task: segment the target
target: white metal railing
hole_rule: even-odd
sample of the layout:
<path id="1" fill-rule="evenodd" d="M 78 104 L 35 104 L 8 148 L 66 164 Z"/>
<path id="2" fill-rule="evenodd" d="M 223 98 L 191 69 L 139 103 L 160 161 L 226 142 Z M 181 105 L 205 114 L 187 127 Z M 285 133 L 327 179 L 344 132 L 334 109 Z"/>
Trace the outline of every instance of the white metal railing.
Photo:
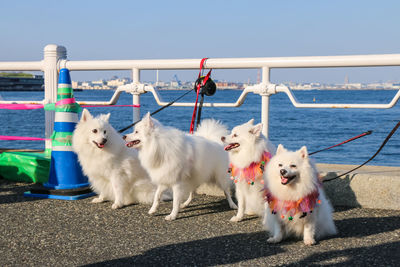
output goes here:
<path id="1" fill-rule="evenodd" d="M 365 67 L 388 66 L 400 66 L 400 54 L 384 54 L 380 55 L 326 56 L 312 57 L 286 57 L 252 58 L 214 58 L 205 60 L 204 68 L 212 69 L 262 69 L 262 80 L 260 84 L 246 87 L 236 101 L 232 103 L 204 103 L 204 106 L 215 107 L 237 107 L 242 104 L 249 93 L 259 94 L 262 98 L 261 107 L 261 120 L 263 124 L 263 134 L 268 137 L 269 101 L 270 96 L 279 92 L 285 93 L 295 107 L 302 108 L 376 108 L 385 109 L 393 107 L 398 101 L 400 97 L 400 89 L 389 104 L 339 104 L 299 103 L 289 88 L 284 85 L 270 84 L 270 68 L 316 68 L 339 67 Z M 94 70 L 131 70 L 133 83 L 126 85 L 120 86 L 109 101 L 97 101 L 77 102 L 81 104 L 114 105 L 123 91 L 133 94 L 133 104 L 140 105 L 140 95 L 147 92 L 151 92 L 157 103 L 162 106 L 169 103 L 162 100 L 156 89 L 150 85 L 140 83 L 140 70 L 149 70 L 199 69 L 201 59 L 150 60 L 114 60 L 68 61 L 65 47 L 51 44 L 44 47 L 44 57 L 43 61 L 15 62 L 0 62 L 0 70 L 17 71 L 44 71 L 45 89 L 45 98 L 41 101 L 0 101 L 0 103 L 38 103 L 43 104 L 56 102 L 58 73 L 61 68 L 67 68 L 71 71 Z M 46 138 L 50 138 L 53 131 L 54 111 L 46 111 L 46 128 L 45 132 Z M 140 120 L 140 108 L 136 106 L 133 110 L 133 121 Z M 175 102 L 172 106 L 194 106 L 194 103 Z M 51 148 L 51 141 L 46 141 L 46 148 Z"/>

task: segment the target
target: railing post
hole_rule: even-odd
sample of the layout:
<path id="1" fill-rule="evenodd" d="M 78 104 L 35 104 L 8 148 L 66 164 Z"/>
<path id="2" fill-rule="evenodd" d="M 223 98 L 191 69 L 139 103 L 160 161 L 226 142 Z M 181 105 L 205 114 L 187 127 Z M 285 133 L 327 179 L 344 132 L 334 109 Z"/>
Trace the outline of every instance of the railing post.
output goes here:
<path id="1" fill-rule="evenodd" d="M 133 105 L 138 105 L 139 107 L 133 107 L 133 122 L 140 120 L 140 94 L 139 92 L 134 92 L 133 95 Z M 136 68 L 132 69 L 132 82 L 135 83 L 139 83 L 140 81 L 140 70 Z"/>
<path id="2" fill-rule="evenodd" d="M 268 93 L 262 93 L 261 96 L 262 100 L 261 105 L 261 121 L 263 125 L 262 131 L 263 135 L 267 138 L 269 138 L 269 110 L 270 94 Z M 268 85 L 270 82 L 269 78 L 270 74 L 270 70 L 269 67 L 262 67 L 262 84 L 264 84 Z"/>
<path id="3" fill-rule="evenodd" d="M 58 61 L 61 59 L 66 59 L 67 52 L 65 47 L 52 44 L 50 44 L 44 47 L 44 68 L 43 66 L 44 77 L 45 103 L 55 103 L 57 98 L 58 71 Z M 45 146 L 46 152 L 51 152 L 51 147 L 52 142 L 50 139 L 52 135 L 54 129 L 55 111 L 45 111 L 45 139 L 46 137 Z"/>

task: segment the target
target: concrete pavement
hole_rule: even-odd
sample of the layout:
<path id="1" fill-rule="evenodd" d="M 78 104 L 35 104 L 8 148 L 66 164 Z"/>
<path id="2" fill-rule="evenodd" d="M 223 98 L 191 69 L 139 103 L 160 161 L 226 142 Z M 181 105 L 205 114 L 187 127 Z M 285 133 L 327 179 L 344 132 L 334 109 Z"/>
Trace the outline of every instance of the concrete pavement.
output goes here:
<path id="1" fill-rule="evenodd" d="M 91 198 L 77 201 L 69 201 L 26 198 L 21 194 L 34 186 L 30 184 L 12 182 L 0 179 L 0 266 L 216 266 L 220 265 L 237 266 L 303 266 L 326 265 L 361 266 L 400 266 L 400 210 L 392 210 L 336 207 L 334 215 L 335 223 L 339 231 L 337 236 L 322 240 L 312 247 L 305 246 L 302 241 L 293 239 L 272 245 L 266 242 L 267 234 L 262 228 L 259 218 L 247 216 L 244 221 L 237 223 L 228 222 L 236 212 L 230 209 L 224 197 L 197 195 L 191 205 L 180 213 L 176 221 L 166 222 L 163 217 L 170 212 L 171 202 L 162 203 L 155 217 L 147 214 L 149 205 L 134 205 L 118 210 L 111 210 L 111 203 L 91 204 Z"/>

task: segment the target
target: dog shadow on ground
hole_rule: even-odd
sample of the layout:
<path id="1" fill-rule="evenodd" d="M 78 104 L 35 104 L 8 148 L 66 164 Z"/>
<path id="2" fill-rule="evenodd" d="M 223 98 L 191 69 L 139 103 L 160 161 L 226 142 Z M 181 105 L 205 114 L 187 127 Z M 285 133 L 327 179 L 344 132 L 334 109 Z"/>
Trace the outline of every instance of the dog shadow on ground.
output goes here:
<path id="1" fill-rule="evenodd" d="M 336 237 L 346 238 L 359 237 L 365 237 L 377 234 L 394 231 L 400 229 L 400 217 L 396 216 L 392 216 L 390 217 L 363 217 L 351 218 L 339 220 L 335 220 L 335 224 L 338 229 L 338 234 Z"/>
<path id="2" fill-rule="evenodd" d="M 226 264 L 232 264 L 248 260 L 265 257 L 285 252 L 279 245 L 272 245 L 265 242 L 267 236 L 267 232 L 257 232 L 255 233 L 244 233 L 222 236 L 163 246 L 151 249 L 138 256 L 122 258 L 93 264 L 88 266 L 121 266 L 125 265 L 140 266 L 197 266 L 212 266 Z"/>
<path id="3" fill-rule="evenodd" d="M 230 208 L 226 199 L 222 199 L 218 201 L 207 202 L 206 204 L 199 204 L 193 203 L 189 204 L 186 208 L 180 209 L 177 220 L 184 219 L 201 216 L 219 213 L 224 212 L 232 211 L 236 212 L 236 210 Z M 165 216 L 169 214 L 171 210 L 172 206 L 165 207 L 164 205 L 165 210 L 161 210 L 156 216 Z M 255 218 L 255 219 L 259 217 L 253 216 L 246 216 L 246 220 Z M 171 205 L 170 203 L 166 205 Z"/>
<path id="4" fill-rule="evenodd" d="M 323 265 L 340 266 L 398 266 L 400 259 L 400 255 L 399 251 L 400 245 L 400 241 L 396 241 L 377 245 L 375 246 L 369 246 L 345 249 L 332 250 L 323 252 L 313 253 L 295 264 L 299 266 L 319 266 Z"/>
<path id="5" fill-rule="evenodd" d="M 400 229 L 400 217 L 394 216 L 389 217 L 365 217 L 351 218 L 334 221 L 338 229 L 339 234 L 331 238 L 337 242 L 342 242 L 345 246 L 357 244 L 358 247 L 353 247 L 345 249 L 339 249 L 313 253 L 295 264 L 302 266 L 315 266 L 332 264 L 346 266 L 397 266 L 400 260 L 400 241 L 383 243 L 386 240 L 382 240 L 382 237 L 376 236 L 376 243 L 381 243 L 373 246 L 360 246 L 362 243 L 359 238 L 366 238 L 370 236 L 393 231 Z M 351 208 L 341 207 L 338 209 L 351 212 Z"/>
<path id="6" fill-rule="evenodd" d="M 264 258 L 266 266 L 268 262 L 268 257 L 282 253 L 294 253 L 284 247 L 302 241 L 295 239 L 289 239 L 279 244 L 270 244 L 266 242 L 267 232 L 261 231 L 253 233 L 243 233 L 221 236 L 162 246 L 151 249 L 137 256 L 121 258 L 97 263 L 88 266 L 168 266 L 211 266 L 228 264 L 235 264 L 258 258 Z M 359 238 L 399 229 L 400 217 L 385 217 L 383 218 L 353 218 L 336 221 L 340 234 L 334 237 L 327 238 L 328 246 L 335 249 L 317 249 L 311 250 L 301 259 L 293 264 L 300 266 L 338 265 L 345 266 L 366 266 L 370 265 L 385 266 L 397 266 L 400 259 L 399 249 L 400 241 L 390 242 L 365 247 Z M 359 243 L 355 242 L 353 238 L 357 238 Z M 385 241 L 378 238 L 377 242 Z M 313 248 L 318 248 L 318 244 Z M 346 248 L 340 250 L 342 246 Z"/>
<path id="7" fill-rule="evenodd" d="M 339 205 L 344 205 L 354 207 L 361 207 L 361 206 L 357 199 L 356 195 L 350 186 L 350 184 L 355 175 L 355 174 L 351 175 L 347 175 L 340 179 L 334 179 L 340 174 L 335 172 L 328 172 L 324 177 L 324 179 L 332 179 L 334 180 L 323 182 L 324 190 L 328 198 L 334 206 Z"/>

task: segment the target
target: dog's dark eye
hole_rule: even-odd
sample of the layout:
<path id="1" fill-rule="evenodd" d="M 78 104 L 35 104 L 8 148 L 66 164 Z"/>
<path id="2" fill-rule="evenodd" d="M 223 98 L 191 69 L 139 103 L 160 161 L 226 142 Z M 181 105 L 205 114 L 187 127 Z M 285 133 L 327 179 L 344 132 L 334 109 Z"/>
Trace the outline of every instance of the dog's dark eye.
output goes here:
<path id="1" fill-rule="evenodd" d="M 233 134 L 233 137 L 237 137 L 237 134 Z"/>
<path id="2" fill-rule="evenodd" d="M 293 164 L 289 166 L 292 168 L 296 168 L 297 166 Z"/>
<path id="3" fill-rule="evenodd" d="M 281 167 L 284 165 L 280 164 L 277 166 Z"/>
<path id="4" fill-rule="evenodd" d="M 136 134 L 139 132 L 136 130 L 135 133 Z"/>
<path id="5" fill-rule="evenodd" d="M 104 134 L 106 134 L 106 130 L 104 130 Z"/>
<path id="6" fill-rule="evenodd" d="M 93 133 L 97 133 L 97 129 L 93 129 L 92 131 Z"/>

